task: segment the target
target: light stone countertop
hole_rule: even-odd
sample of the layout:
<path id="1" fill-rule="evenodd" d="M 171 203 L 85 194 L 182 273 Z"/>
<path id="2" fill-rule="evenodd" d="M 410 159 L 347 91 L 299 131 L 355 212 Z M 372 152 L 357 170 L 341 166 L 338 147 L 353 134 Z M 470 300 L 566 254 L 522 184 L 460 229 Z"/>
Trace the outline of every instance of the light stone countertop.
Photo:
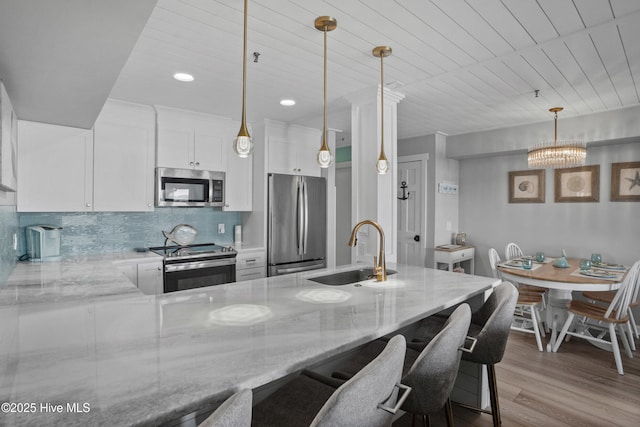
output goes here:
<path id="1" fill-rule="evenodd" d="M 0 402 L 33 403 L 36 412 L 0 414 L 0 424 L 9 426 L 40 425 L 84 426 L 89 425 L 156 425 L 174 420 L 185 414 L 212 406 L 240 388 L 255 388 L 339 353 L 356 347 L 479 294 L 498 284 L 496 279 L 416 267 L 388 265 L 399 272 L 382 285 L 370 280 L 360 285 L 325 286 L 306 279 L 356 267 L 350 266 L 209 287 L 155 296 L 143 295 L 114 268 L 112 258 L 91 257 L 54 263 L 32 264 L 19 263 L 6 284 L 0 288 Z M 45 404 L 62 405 L 62 413 L 47 412 Z M 70 411 L 66 404 L 75 404 L 76 412 Z"/>

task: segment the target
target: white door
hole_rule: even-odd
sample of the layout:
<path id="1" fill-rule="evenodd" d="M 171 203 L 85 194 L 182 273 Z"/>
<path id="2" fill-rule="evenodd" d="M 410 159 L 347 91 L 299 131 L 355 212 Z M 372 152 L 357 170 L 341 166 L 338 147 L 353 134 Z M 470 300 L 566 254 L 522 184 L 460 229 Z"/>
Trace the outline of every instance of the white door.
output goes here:
<path id="1" fill-rule="evenodd" d="M 398 218 L 398 263 L 426 267 L 425 258 L 423 227 L 423 203 L 422 196 L 423 192 L 422 161 L 409 161 L 403 162 L 399 161 L 397 166 L 398 174 L 397 181 L 399 186 L 397 190 Z M 407 187 L 402 190 L 402 186 Z"/>

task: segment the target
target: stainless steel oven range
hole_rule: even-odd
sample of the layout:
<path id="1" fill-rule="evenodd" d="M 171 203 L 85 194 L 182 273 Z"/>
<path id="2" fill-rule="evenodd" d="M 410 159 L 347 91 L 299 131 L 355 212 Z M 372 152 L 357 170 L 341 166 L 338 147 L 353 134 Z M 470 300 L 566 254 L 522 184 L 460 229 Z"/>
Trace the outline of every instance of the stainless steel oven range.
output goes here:
<path id="1" fill-rule="evenodd" d="M 237 253 L 234 248 L 217 245 L 213 243 L 203 243 L 205 244 L 173 245 L 148 248 L 153 252 L 164 256 L 164 293 L 235 282 L 235 267 Z"/>

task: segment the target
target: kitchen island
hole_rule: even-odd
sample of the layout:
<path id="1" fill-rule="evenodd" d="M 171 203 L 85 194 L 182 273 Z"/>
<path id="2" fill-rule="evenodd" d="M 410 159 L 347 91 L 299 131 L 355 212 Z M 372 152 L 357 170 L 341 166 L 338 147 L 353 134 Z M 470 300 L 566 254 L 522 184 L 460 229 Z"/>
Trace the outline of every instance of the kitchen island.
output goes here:
<path id="1" fill-rule="evenodd" d="M 34 425 L 156 425 L 172 422 L 187 414 L 211 408 L 240 388 L 256 388 L 409 325 L 423 318 L 471 298 L 480 296 L 499 282 L 495 279 L 400 265 L 388 265 L 399 272 L 380 284 L 372 280 L 341 286 L 329 286 L 311 282 L 308 278 L 358 268 L 348 266 L 152 296 L 140 294 L 108 261 L 85 259 L 81 262 L 66 260 L 60 263 L 34 264 L 19 263 L 6 284 L 0 288 L 0 402 L 9 402 L 0 415 L 0 424 L 11 426 Z"/>

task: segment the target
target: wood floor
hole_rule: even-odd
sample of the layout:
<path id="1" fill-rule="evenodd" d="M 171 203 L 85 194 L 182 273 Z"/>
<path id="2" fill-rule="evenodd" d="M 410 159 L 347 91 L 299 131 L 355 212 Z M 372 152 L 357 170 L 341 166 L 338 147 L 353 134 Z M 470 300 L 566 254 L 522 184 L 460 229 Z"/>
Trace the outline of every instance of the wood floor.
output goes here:
<path id="1" fill-rule="evenodd" d="M 640 349 L 634 353 L 634 359 L 629 359 L 623 349 L 622 357 L 625 375 L 621 376 L 617 373 L 613 354 L 594 347 L 586 341 L 574 338 L 570 341 L 563 343 L 557 353 L 538 352 L 532 335 L 512 331 L 504 358 L 496 367 L 502 422 L 504 426 L 598 426 L 640 426 Z M 492 426 L 491 415 L 477 413 L 454 406 L 455 426 Z M 411 415 L 406 415 L 394 423 L 394 427 L 411 427 Z M 431 417 L 431 426 L 446 426 L 444 414 Z"/>

